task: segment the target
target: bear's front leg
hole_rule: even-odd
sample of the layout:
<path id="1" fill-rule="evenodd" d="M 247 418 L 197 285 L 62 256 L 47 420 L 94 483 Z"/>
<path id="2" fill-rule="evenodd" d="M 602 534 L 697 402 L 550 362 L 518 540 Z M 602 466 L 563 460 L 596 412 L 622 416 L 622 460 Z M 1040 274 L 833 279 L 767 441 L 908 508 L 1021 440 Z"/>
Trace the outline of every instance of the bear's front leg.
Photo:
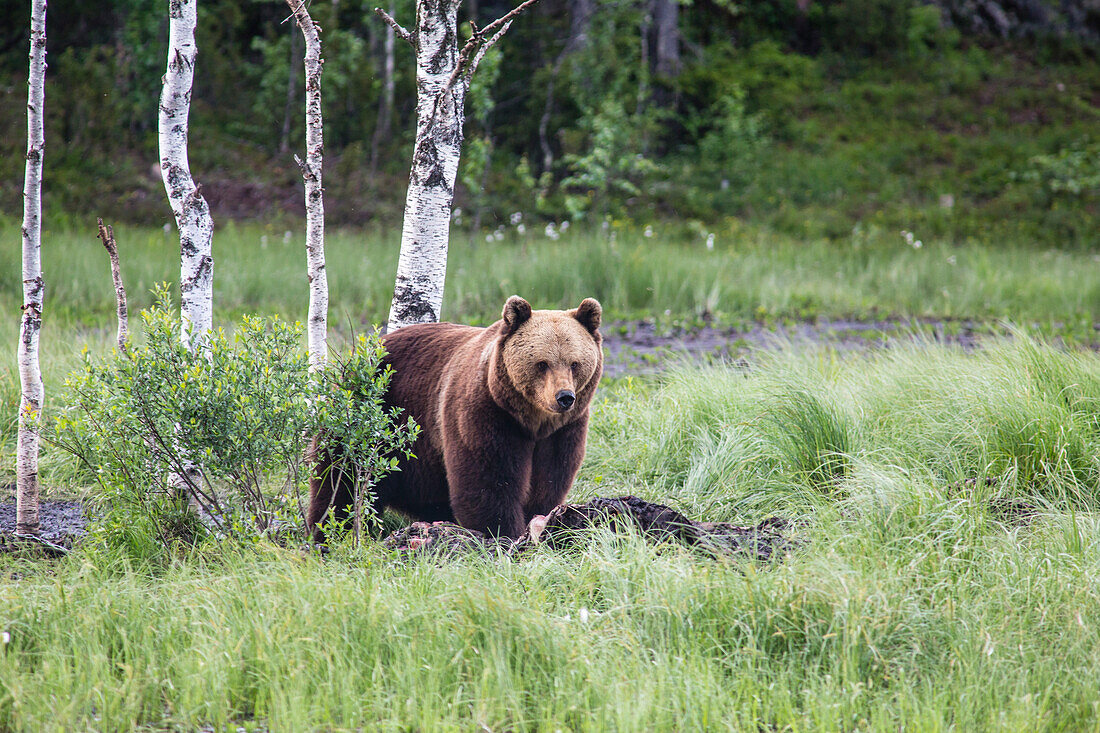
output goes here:
<path id="1" fill-rule="evenodd" d="M 548 513 L 562 503 L 572 486 L 581 465 L 585 452 L 588 418 L 586 414 L 582 419 L 563 427 L 546 438 L 535 443 L 533 452 L 530 490 L 525 505 L 525 522 L 535 516 Z"/>
<path id="2" fill-rule="evenodd" d="M 500 433 L 482 431 L 477 445 L 467 446 L 457 441 L 446 446 L 444 456 L 451 507 L 459 524 L 469 529 L 515 538 L 521 536 L 525 529 L 524 504 L 531 476 L 532 443 L 522 438 Z"/>

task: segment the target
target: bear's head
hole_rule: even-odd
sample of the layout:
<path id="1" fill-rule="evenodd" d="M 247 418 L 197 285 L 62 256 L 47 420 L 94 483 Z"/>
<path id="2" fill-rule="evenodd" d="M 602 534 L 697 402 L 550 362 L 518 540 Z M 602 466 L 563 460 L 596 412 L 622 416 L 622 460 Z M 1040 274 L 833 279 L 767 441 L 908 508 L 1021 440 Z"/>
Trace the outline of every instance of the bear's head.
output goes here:
<path id="1" fill-rule="evenodd" d="M 533 310 L 527 300 L 513 295 L 504 305 L 498 344 L 500 362 L 512 387 L 530 407 L 538 421 L 585 411 L 594 394 L 602 372 L 602 338 L 599 332 L 602 310 L 598 300 L 587 298 L 574 310 Z"/>

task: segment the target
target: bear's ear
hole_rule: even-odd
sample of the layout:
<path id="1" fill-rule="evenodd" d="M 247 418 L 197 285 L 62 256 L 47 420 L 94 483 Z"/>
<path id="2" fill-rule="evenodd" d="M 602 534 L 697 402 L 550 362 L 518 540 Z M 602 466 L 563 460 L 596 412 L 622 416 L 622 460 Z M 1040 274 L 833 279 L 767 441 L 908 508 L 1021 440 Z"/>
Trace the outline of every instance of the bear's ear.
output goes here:
<path id="1" fill-rule="evenodd" d="M 532 316 L 532 309 L 529 303 L 525 300 L 517 295 L 513 295 L 507 300 L 502 313 L 503 327 L 502 334 L 507 335 L 513 333 L 525 322 Z"/>
<path id="2" fill-rule="evenodd" d="M 598 329 L 601 323 L 602 313 L 602 308 L 599 302 L 592 298 L 585 298 L 574 313 L 574 316 L 589 332 L 594 334 Z"/>

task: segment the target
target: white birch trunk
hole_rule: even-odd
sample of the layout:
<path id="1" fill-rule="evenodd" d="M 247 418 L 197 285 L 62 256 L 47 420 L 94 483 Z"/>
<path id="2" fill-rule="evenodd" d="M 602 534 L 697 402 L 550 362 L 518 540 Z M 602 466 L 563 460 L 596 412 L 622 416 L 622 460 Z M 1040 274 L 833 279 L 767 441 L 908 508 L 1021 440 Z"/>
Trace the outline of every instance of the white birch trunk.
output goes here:
<path id="1" fill-rule="evenodd" d="M 181 297 L 182 341 L 189 348 L 194 349 L 197 343 L 212 327 L 213 224 L 207 203 L 191 177 L 188 159 L 188 122 L 194 67 L 197 50 L 194 37 L 197 17 L 197 0 L 169 0 L 169 46 L 159 110 L 158 130 L 162 177 L 180 235 L 181 257 Z"/>
<path id="2" fill-rule="evenodd" d="M 306 9 L 304 0 L 287 0 L 306 41 L 304 59 L 306 78 L 306 162 L 302 165 L 305 190 L 305 202 L 307 219 L 306 260 L 310 291 L 307 321 L 307 345 L 310 371 L 317 371 L 327 364 L 327 330 L 328 288 L 324 248 L 324 215 L 322 182 L 323 152 L 323 127 L 320 83 L 323 64 L 319 34 L 319 30 Z"/>
<path id="3" fill-rule="evenodd" d="M 28 97 L 28 141 L 26 158 L 22 236 L 22 264 L 23 298 L 21 328 L 17 357 L 21 386 L 21 398 L 18 425 L 16 465 L 17 485 L 16 534 L 39 534 L 39 494 L 38 471 L 39 438 L 38 427 L 44 394 L 39 361 L 39 342 L 44 296 L 44 283 L 41 271 L 40 249 L 41 241 L 41 187 L 44 150 L 44 83 L 46 64 L 46 0 L 32 0 Z"/>
<path id="4" fill-rule="evenodd" d="M 400 253 L 394 293 L 387 328 L 390 332 L 411 324 L 438 321 L 442 303 L 446 268 L 451 208 L 463 134 L 466 83 L 464 79 L 453 79 L 458 61 L 457 34 L 457 0 L 418 0 L 415 39 L 417 63 L 417 130 L 404 214 Z"/>
<path id="5" fill-rule="evenodd" d="M 460 0 L 418 0 L 415 32 L 411 33 L 398 25 L 392 17 L 376 8 L 398 36 L 413 43 L 417 59 L 417 131 L 403 221 L 402 237 L 395 290 L 386 331 L 392 331 L 412 324 L 438 321 L 443 298 L 451 209 L 463 135 L 464 105 L 470 78 L 486 51 L 500 39 L 517 16 L 538 0 L 526 0 L 504 16 L 479 29 L 475 25 L 470 39 L 458 50 L 457 16 Z"/>

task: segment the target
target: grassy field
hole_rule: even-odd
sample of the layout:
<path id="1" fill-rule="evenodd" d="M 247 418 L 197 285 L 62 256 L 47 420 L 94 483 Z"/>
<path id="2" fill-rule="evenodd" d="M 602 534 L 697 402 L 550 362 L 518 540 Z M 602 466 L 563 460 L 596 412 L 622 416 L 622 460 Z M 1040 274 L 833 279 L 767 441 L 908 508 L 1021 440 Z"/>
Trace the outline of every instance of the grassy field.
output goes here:
<path id="1" fill-rule="evenodd" d="M 673 224 L 617 229 L 598 233 L 569 230 L 553 241 L 540 230 L 520 234 L 511 226 L 491 242 L 454 232 L 443 318 L 460 322 L 485 323 L 498 319 L 505 298 L 519 292 L 539 307 L 568 307 L 591 295 L 602 301 L 610 319 L 670 316 L 687 323 L 705 313 L 722 320 L 758 319 L 763 317 L 910 316 L 1015 320 L 1023 322 L 1091 322 L 1100 303 L 1100 256 L 1089 250 L 1037 249 L 1025 235 L 1012 240 L 955 241 L 951 237 L 922 239 L 918 230 L 909 242 L 901 231 L 857 227 L 844 242 L 796 239 L 763 227 L 734 222 L 714 231 L 694 231 Z M 292 320 L 303 317 L 308 297 L 302 232 L 230 223 L 215 234 L 215 305 L 223 321 L 240 312 L 276 313 Z M 47 229 L 43 236 L 43 267 L 47 285 L 46 340 L 53 325 L 61 329 L 111 326 L 114 318 L 114 295 L 106 256 L 91 225 L 84 231 Z M 326 238 L 333 325 L 380 323 L 389 311 L 399 240 L 396 232 L 333 230 Z M 127 290 L 136 307 L 148 306 L 153 285 L 178 280 L 178 236 L 158 230 L 119 226 L 116 232 Z M 13 247 L 0 252 L 0 303 L 9 309 L 19 303 L 18 251 Z M 18 242 L 18 221 L 0 219 L 0 238 Z"/>
<path id="2" fill-rule="evenodd" d="M 595 294 L 613 319 L 653 317 L 691 326 L 708 313 L 719 321 L 885 315 L 1015 321 L 1023 330 L 971 353 L 926 342 L 843 357 L 825 349 L 753 353 L 746 365 L 679 369 L 652 379 L 626 378 L 605 383 L 594 411 L 588 455 L 572 497 L 635 495 L 673 505 L 695 519 L 752 523 L 776 514 L 794 520 L 801 548 L 775 565 L 713 560 L 684 548 L 596 531 L 574 551 L 538 549 L 520 559 L 398 560 L 374 543 L 322 557 L 270 546 L 203 545 L 164 565 L 92 542 L 58 563 L 0 555 L 0 730 L 224 730 L 547 730 L 1079 730 L 1100 728 L 1100 519 L 1100 356 L 1052 346 L 1027 334 L 1047 332 L 1089 341 L 1100 306 L 1100 272 L 1091 253 L 927 240 L 917 249 L 896 232 L 855 233 L 848 243 L 791 240 L 762 229 L 718 231 L 711 251 L 701 236 L 672 228 L 665 232 L 570 233 L 557 241 L 508 230 L 503 241 L 454 242 L 445 318 L 478 323 L 492 321 L 506 296 L 517 291 L 542 307 L 566 306 Z M 113 339 L 113 304 L 105 255 L 89 232 L 47 232 L 43 257 L 49 297 L 43 345 L 49 400 L 62 400 L 60 383 L 84 344 L 102 352 Z M 299 244 L 272 230 L 226 227 L 215 239 L 218 323 L 244 311 L 300 317 L 307 300 Z M 363 331 L 384 316 L 392 284 L 395 234 L 333 232 L 328 239 L 334 322 Z M 146 304 L 152 283 L 175 278 L 176 243 L 160 231 L 118 229 L 125 272 L 136 305 Z M 14 365 L 0 365 L 4 450 L 10 456 L 17 399 Z M 71 492 L 69 465 L 47 449 L 42 466 L 50 486 Z M 17 281 L 0 282 L 0 303 L 15 313 Z M 0 271 L 16 272 L 15 253 L 4 251 Z"/>
<path id="3" fill-rule="evenodd" d="M 776 513 L 798 520 L 803 548 L 775 566 L 715 561 L 683 549 L 595 531 L 580 551 L 535 551 L 520 560 L 398 561 L 376 546 L 337 550 L 326 559 L 273 548 L 205 547 L 160 569 L 125 563 L 108 549 L 92 547 L 56 565 L 8 558 L 0 563 L 0 728 L 14 730 L 226 729 L 543 730 L 871 729 L 1083 730 L 1099 725 L 1100 563 L 1097 480 L 1100 475 L 1100 359 L 1017 338 L 971 355 L 929 344 L 841 360 L 826 352 L 761 355 L 749 372 L 721 369 L 678 371 L 655 383 L 623 380 L 603 391 L 576 496 L 632 492 L 680 507 L 693 517 L 748 522 Z"/>

